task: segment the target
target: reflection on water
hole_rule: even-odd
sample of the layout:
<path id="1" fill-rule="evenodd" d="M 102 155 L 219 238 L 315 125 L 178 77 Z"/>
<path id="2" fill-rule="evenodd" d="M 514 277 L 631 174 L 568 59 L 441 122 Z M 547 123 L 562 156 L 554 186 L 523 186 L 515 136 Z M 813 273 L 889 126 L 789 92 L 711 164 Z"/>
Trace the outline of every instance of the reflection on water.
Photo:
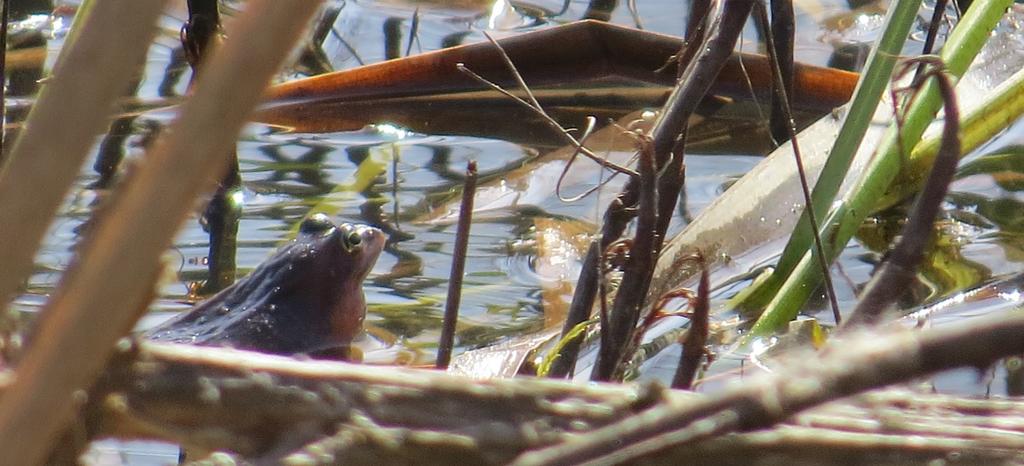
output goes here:
<path id="1" fill-rule="evenodd" d="M 425 364 L 432 361 L 440 325 L 455 228 L 451 222 L 428 221 L 457 193 L 467 160 L 477 160 L 484 186 L 513 185 L 528 202 L 478 218 L 471 234 L 456 353 L 557 325 L 559 311 L 564 305 L 566 283 L 577 273 L 572 242 L 551 232 L 570 231 L 569 237 L 592 231 L 597 197 L 566 205 L 553 197 L 553 185 L 560 169 L 525 170 L 534 176 L 517 178 L 513 170 L 554 149 L 547 143 L 508 142 L 497 138 L 413 133 L 381 122 L 361 130 L 330 133 L 290 133 L 254 123 L 244 130 L 238 146 L 243 187 L 237 258 L 239 274 L 248 273 L 285 239 L 296 223 L 312 209 L 331 212 L 336 221 L 369 223 L 386 231 L 391 239 L 367 282 L 368 332 L 361 343 L 367 362 Z M 315 34 L 320 45 L 288 77 L 315 70 L 342 69 L 482 38 L 479 30 L 494 25 L 496 35 L 546 26 L 599 14 L 602 3 L 615 6 L 604 14 L 614 22 L 678 35 L 686 23 L 686 11 L 674 1 L 639 2 L 639 11 L 629 12 L 624 2 L 532 1 L 513 2 L 511 10 L 471 4 L 444 7 L 365 1 L 332 2 Z M 992 276 L 1018 270 L 1024 255 L 1019 233 L 1021 221 L 1014 167 L 982 169 L 978 158 L 972 171 L 951 188 L 944 264 L 933 264 L 934 275 L 925 277 L 921 299 L 933 299 Z M 18 309 L 36 310 L 55 286 L 97 201 L 106 194 L 90 164 L 83 168 L 76 189 L 70 193 L 39 254 L 26 294 L 18 299 Z M 179 234 L 166 260 L 178 278 L 162 284 L 153 311 L 158 315 L 182 310 L 194 283 L 205 279 L 208 237 L 197 221 L 198 207 Z M 673 230 L 677 231 L 736 177 L 750 169 L 759 158 L 743 152 L 727 155 L 698 155 L 687 159 L 687 188 Z M 188 72 L 182 69 L 176 39 L 177 17 L 164 17 L 165 31 L 154 43 L 136 93 L 139 100 L 152 102 L 183 94 Z M 162 111 L 116 122 L 102 147 L 130 160 L 140 156 L 171 115 Z M 874 242 L 868 232 L 841 257 L 842 269 L 851 281 L 838 289 L 845 308 L 853 301 L 857 287 L 866 281 L 890 233 Z M 801 60 L 819 65 L 828 62 L 837 29 L 798 4 L 800 28 L 810 31 L 796 52 Z M 844 42 L 873 40 L 870 18 Z M 678 359 L 669 351 L 650 363 L 652 376 Z M 844 2 L 823 2 L 825 19 L 850 10 Z M 566 192 L 577 193 L 599 178 L 595 171 Z M 518 124 L 515 119 L 495 117 L 486 123 L 497 127 Z M 970 280 L 942 280 L 937 276 L 969 272 Z M 1003 135 L 1003 141 L 1021 141 L 1020 128 Z M 48 46 L 53 55 L 62 40 L 52 34 Z M 755 33 L 748 30 L 745 49 L 752 51 Z M 827 319 L 812 306 L 807 315 Z M 883 225 L 899 216 L 878 217 Z"/>

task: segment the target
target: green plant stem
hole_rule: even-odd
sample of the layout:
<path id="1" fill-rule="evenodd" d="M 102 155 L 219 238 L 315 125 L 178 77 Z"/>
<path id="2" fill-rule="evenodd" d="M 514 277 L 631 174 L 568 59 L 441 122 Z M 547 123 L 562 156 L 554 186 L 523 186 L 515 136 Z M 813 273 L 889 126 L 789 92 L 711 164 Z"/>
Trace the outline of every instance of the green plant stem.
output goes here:
<path id="1" fill-rule="evenodd" d="M 904 159 L 903 154 L 909 154 L 935 116 L 941 105 L 936 84 L 930 82 L 909 107 L 901 131 L 893 123 L 887 131 L 876 155 L 841 205 L 831 213 L 824 225 L 822 235 L 828 262 L 832 262 L 885 192 L 899 171 Z M 989 34 L 1010 4 L 1011 0 L 982 0 L 973 4 L 950 36 L 942 50 L 941 56 L 950 74 L 958 79 L 965 71 L 987 39 Z M 751 331 L 755 335 L 770 334 L 794 318 L 821 280 L 820 271 L 814 266 L 808 240 L 801 249 L 804 253 Z M 779 277 L 785 276 L 785 270 L 780 267 L 777 273 Z"/>
<path id="2" fill-rule="evenodd" d="M 971 152 L 1005 129 L 1024 114 L 1024 69 L 1018 71 L 1006 81 L 985 96 L 984 102 L 966 116 L 961 123 L 961 157 Z M 915 147 L 896 179 L 890 186 L 885 195 L 875 207 L 875 212 L 892 206 L 919 190 L 931 165 L 937 154 L 941 138 L 936 135 L 925 139 Z"/>
<path id="3" fill-rule="evenodd" d="M 594 318 L 579 323 L 563 336 L 559 339 L 554 348 L 546 354 L 541 363 L 537 368 L 537 376 L 547 378 L 556 359 L 562 356 L 563 349 L 574 340 L 582 338 L 590 326 L 599 322 L 599 318 Z"/>
<path id="4" fill-rule="evenodd" d="M 920 2 L 911 0 L 900 0 L 891 5 L 884 30 L 877 47 L 873 49 L 854 94 L 848 112 L 811 195 L 813 212 L 827 212 L 837 194 L 885 90 L 919 8 Z M 804 253 L 810 249 L 813 239 L 812 228 L 806 211 L 798 222 L 785 248 L 773 274 L 740 305 L 747 308 L 760 308 L 776 293 L 785 278 L 794 270 Z"/>

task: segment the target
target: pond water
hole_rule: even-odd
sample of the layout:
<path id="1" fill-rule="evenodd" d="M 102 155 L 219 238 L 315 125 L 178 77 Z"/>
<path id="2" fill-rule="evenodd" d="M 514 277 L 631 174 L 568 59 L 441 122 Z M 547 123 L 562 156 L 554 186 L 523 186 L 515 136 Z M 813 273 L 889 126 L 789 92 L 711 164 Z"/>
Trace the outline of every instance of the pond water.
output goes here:
<path id="1" fill-rule="evenodd" d="M 470 241 L 456 353 L 559 326 L 570 284 L 578 271 L 580 238 L 594 229 L 598 200 L 594 195 L 577 203 L 564 204 L 552 196 L 557 173 L 527 177 L 536 157 L 556 149 L 551 134 L 531 133 L 502 138 L 518 121 L 496 117 L 475 123 L 478 133 L 433 133 L 397 126 L 382 117 L 361 129 L 311 133 L 291 132 L 265 124 L 250 124 L 239 138 L 238 149 L 243 185 L 237 256 L 238 274 L 250 271 L 284 241 L 297 223 L 313 210 L 331 212 L 334 220 L 374 224 L 391 236 L 365 287 L 369 309 L 367 334 L 359 343 L 367 363 L 432 364 L 439 335 L 455 230 L 453 223 L 437 220 L 455 201 L 467 161 L 477 160 L 484 185 L 527 191 L 516 208 L 489 209 L 476 217 Z M 481 29 L 499 36 L 592 17 L 678 36 L 687 22 L 687 11 L 676 1 L 641 1 L 633 11 L 628 2 L 527 0 L 497 5 L 467 2 L 420 2 L 419 9 L 406 3 L 362 1 L 331 2 L 324 34 L 316 39 L 321 61 L 294 67 L 281 75 L 281 81 L 300 77 L 315 65 L 338 70 L 449 45 L 482 40 Z M 971 155 L 947 199 L 939 250 L 906 306 L 936 299 L 996 277 L 1017 273 L 1024 258 L 1021 230 L 1020 131 L 1019 126 Z M 882 8 L 876 2 L 798 1 L 797 60 L 812 64 L 854 66 L 881 28 Z M 71 260 L 81 229 L 107 190 L 94 187 L 101 178 L 88 163 L 45 240 L 26 291 L 16 302 L 17 309 L 30 313 L 40 307 Z M 762 157 L 744 133 L 709 142 L 700 153 L 688 154 L 686 194 L 672 228 L 675 233 L 734 180 L 752 168 Z M 196 284 L 205 280 L 209 238 L 198 220 L 201 205 L 185 224 L 168 256 L 177 278 L 162 284 L 150 319 L 161 319 L 186 308 L 195 298 Z M 165 15 L 135 96 L 155 108 L 172 102 L 185 93 L 189 74 L 176 55 L 181 12 Z M 898 224 L 902 209 L 880 215 L 843 254 L 837 283 L 842 308 L 851 310 L 856 291 L 867 279 Z M 128 160 L 140 157 L 170 117 L 164 110 L 128 119 L 97 140 L 96 153 L 104 147 L 123 150 Z M 46 34 L 49 66 L 60 48 L 68 17 L 59 16 L 39 23 Z M 993 388 L 962 376 L 954 387 L 975 392 Z M 669 351 L 647 377 L 660 377 L 677 358 Z M 599 178 L 595 170 L 567 188 L 578 193 Z M 822 300 L 812 303 L 805 315 L 828 321 Z M 758 51 L 756 30 L 748 26 L 742 49 Z M 15 117 L 32 99 L 28 96 L 10 102 Z M 726 299 L 736 287 L 719 289 L 715 302 Z M 418 14 L 416 40 L 409 41 L 414 14 Z M 906 52 L 918 51 L 921 42 L 911 40 Z M 607 200 L 614 191 L 609 185 L 599 195 Z M 635 111 L 651 104 L 637 101 Z"/>

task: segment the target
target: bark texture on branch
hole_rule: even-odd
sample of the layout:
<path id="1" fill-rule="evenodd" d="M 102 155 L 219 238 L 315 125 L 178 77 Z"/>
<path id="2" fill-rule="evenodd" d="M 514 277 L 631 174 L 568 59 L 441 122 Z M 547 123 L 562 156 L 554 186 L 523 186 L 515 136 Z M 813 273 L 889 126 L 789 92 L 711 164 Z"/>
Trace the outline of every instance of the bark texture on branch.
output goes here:
<path id="1" fill-rule="evenodd" d="M 539 451 L 530 451 L 516 460 L 517 465 L 597 464 L 624 463 L 664 451 L 697 444 L 735 432 L 746 432 L 769 428 L 801 412 L 826 403 L 881 387 L 903 383 L 944 370 L 959 367 L 986 368 L 1000 358 L 1024 353 L 1024 313 L 1007 312 L 989 317 L 958 322 L 957 326 L 948 326 L 920 331 L 910 331 L 891 328 L 872 328 L 841 338 L 834 338 L 820 351 L 797 351 L 782 358 L 773 373 L 750 378 L 725 389 L 720 393 L 685 406 L 668 406 L 650 410 L 612 425 Z"/>
<path id="2" fill-rule="evenodd" d="M 95 435 L 164 439 L 207 450 L 231 450 L 248 457 L 276 458 L 333 433 L 331 461 L 348 464 L 373 463 L 383 461 L 450 462 L 453 457 L 466 464 L 495 464 L 509 461 L 524 451 L 559 442 L 572 433 L 581 433 L 618 421 L 662 400 L 663 390 L 612 386 L 589 387 L 547 380 L 517 379 L 480 382 L 432 371 L 377 367 L 332 362 L 304 361 L 227 349 L 141 343 L 137 352 L 127 353 L 109 369 L 107 378 L 95 391 L 94 402 L 88 416 Z"/>
<path id="3" fill-rule="evenodd" d="M 638 460 L 639 464 L 771 465 L 788 466 L 831 464 L 884 465 L 942 464 L 1019 464 L 1024 458 L 1024 402 L 1017 400 L 975 400 L 897 388 L 860 395 L 852 399 L 834 402 L 795 416 L 785 423 L 768 430 L 726 436 L 696 444 L 689 448 L 668 446 L 663 450 Z"/>
<path id="4" fill-rule="evenodd" d="M 456 457 L 461 464 L 505 464 L 528 450 L 565 443 L 643 411 L 677 410 L 709 401 L 709 396 L 633 385 L 578 384 L 534 379 L 475 381 L 438 372 L 289 359 L 233 350 L 143 343 L 136 350 L 122 354 L 95 391 L 87 414 L 94 436 L 163 439 L 206 450 L 231 450 L 245 457 L 276 461 L 288 455 L 316 464 L 449 464 Z M 1024 400 L 972 400 L 893 389 L 831 403 L 805 412 L 772 429 L 724 436 L 688 446 L 666 445 L 640 462 L 663 463 L 684 461 L 696 464 L 819 464 L 823 461 L 850 464 L 924 464 L 937 459 L 958 459 L 973 462 L 1024 461 Z"/>

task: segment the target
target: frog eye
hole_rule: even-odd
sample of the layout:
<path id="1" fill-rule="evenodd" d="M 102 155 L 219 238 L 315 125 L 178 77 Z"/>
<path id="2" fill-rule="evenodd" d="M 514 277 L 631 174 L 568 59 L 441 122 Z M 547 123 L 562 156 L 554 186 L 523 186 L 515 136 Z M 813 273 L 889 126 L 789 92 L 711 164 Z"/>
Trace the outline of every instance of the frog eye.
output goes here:
<path id="1" fill-rule="evenodd" d="M 299 230 L 301 234 L 317 234 L 325 232 L 335 228 L 335 226 L 330 220 L 328 216 L 322 213 L 318 213 L 302 221 Z"/>
<path id="2" fill-rule="evenodd" d="M 361 244 L 362 240 L 361 234 L 357 230 L 353 230 L 348 232 L 344 239 L 345 244 L 348 249 L 352 249 L 357 247 Z"/>

